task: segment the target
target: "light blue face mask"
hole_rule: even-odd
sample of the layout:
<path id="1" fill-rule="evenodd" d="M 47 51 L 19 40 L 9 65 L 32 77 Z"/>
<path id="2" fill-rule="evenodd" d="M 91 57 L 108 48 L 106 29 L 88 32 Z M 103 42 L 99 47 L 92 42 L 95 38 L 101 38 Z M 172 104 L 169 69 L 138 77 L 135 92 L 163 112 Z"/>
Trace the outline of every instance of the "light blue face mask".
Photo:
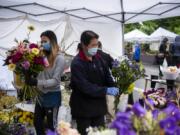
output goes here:
<path id="1" fill-rule="evenodd" d="M 92 48 L 88 49 L 88 55 L 91 56 L 95 56 L 98 50 L 97 46 L 96 48 Z"/>
<path id="2" fill-rule="evenodd" d="M 51 50 L 51 45 L 48 41 L 47 43 L 43 43 L 43 47 L 44 51 L 50 52 Z"/>

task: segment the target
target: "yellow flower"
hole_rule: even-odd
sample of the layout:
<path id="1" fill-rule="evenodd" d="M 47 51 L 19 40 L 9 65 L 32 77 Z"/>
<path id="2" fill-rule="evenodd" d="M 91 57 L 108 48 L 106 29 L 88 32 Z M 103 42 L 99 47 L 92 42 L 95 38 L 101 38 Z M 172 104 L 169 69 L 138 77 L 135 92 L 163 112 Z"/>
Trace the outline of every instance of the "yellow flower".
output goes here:
<path id="1" fill-rule="evenodd" d="M 21 116 L 23 114 L 20 110 L 20 112 L 18 112 L 18 115 Z"/>
<path id="2" fill-rule="evenodd" d="M 128 91 L 128 94 L 132 93 L 134 89 L 135 85 L 134 83 L 133 83 L 129 85 L 128 89 L 127 93 Z"/>
<path id="3" fill-rule="evenodd" d="M 153 119 L 152 113 L 149 111 L 148 110 L 145 116 L 147 120 L 151 123 Z"/>
<path id="4" fill-rule="evenodd" d="M 22 123 L 24 122 L 24 120 L 21 116 L 21 118 L 19 118 L 19 122 Z"/>
<path id="5" fill-rule="evenodd" d="M 28 25 L 28 30 L 30 31 L 34 31 L 35 30 L 34 26 L 30 25 L 29 27 Z"/>
<path id="6" fill-rule="evenodd" d="M 58 125 L 59 128 L 65 129 L 70 128 L 70 124 L 66 122 L 62 121 L 60 121 Z"/>
<path id="7" fill-rule="evenodd" d="M 40 49 L 34 48 L 33 47 L 32 52 L 33 54 L 38 55 L 40 51 L 38 50 Z"/>
<path id="8" fill-rule="evenodd" d="M 14 71 L 16 67 L 16 65 L 14 64 L 9 64 L 8 67 L 9 70 Z"/>

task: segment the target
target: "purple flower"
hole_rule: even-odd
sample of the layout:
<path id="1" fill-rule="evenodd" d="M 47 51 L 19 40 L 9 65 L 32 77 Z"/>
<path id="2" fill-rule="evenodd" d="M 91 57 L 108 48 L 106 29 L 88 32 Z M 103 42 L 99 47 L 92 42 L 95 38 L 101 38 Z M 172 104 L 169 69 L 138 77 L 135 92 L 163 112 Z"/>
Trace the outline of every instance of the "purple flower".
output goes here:
<path id="1" fill-rule="evenodd" d="M 128 112 L 119 112 L 117 115 L 117 117 L 115 121 L 114 120 L 110 126 L 110 128 L 114 128 L 117 129 L 118 134 L 121 135 L 135 135 L 135 132 L 133 130 L 133 126 L 131 120 L 131 114 Z"/>
<path id="2" fill-rule="evenodd" d="M 131 117 L 131 113 L 129 112 L 118 112 L 116 116 L 117 118 L 118 120 L 118 118 L 123 119 L 130 119 Z"/>
<path id="3" fill-rule="evenodd" d="M 153 110 L 152 112 L 154 120 L 155 119 L 159 118 L 158 117 L 159 111 L 157 110 Z"/>
<path id="4" fill-rule="evenodd" d="M 117 68 L 119 66 L 120 62 L 116 59 L 115 59 L 112 64 L 113 64 L 113 68 Z"/>
<path id="5" fill-rule="evenodd" d="M 152 106 L 154 106 L 154 102 L 151 98 L 147 98 L 148 103 Z M 146 103 L 145 105 L 146 109 L 149 110 L 150 110 L 150 108 Z"/>
<path id="6" fill-rule="evenodd" d="M 43 57 L 35 57 L 34 60 L 34 64 L 37 64 L 44 65 L 44 62 Z"/>
<path id="7" fill-rule="evenodd" d="M 133 105 L 132 110 L 135 114 L 136 115 L 141 117 L 145 115 L 146 111 L 140 104 L 141 103 L 137 102 Z"/>
<path id="8" fill-rule="evenodd" d="M 177 108 L 175 104 L 171 103 L 169 103 L 167 107 L 168 108 L 166 108 L 162 111 L 168 115 L 172 114 L 173 112 L 177 110 Z"/>
<path id="9" fill-rule="evenodd" d="M 180 129 L 179 125 L 176 129 L 175 134 L 176 135 L 180 135 Z"/>
<path id="10" fill-rule="evenodd" d="M 33 43 L 29 45 L 30 50 L 31 49 L 36 48 L 38 48 L 38 45 L 37 45 Z"/>
<path id="11" fill-rule="evenodd" d="M 21 64 L 24 69 L 27 70 L 29 69 L 30 65 L 29 61 L 25 61 Z"/>
<path id="12" fill-rule="evenodd" d="M 128 127 L 131 128 L 131 123 L 132 125 L 131 118 L 131 114 L 127 112 L 119 112 L 117 115 L 117 121 L 122 123 Z"/>
<path id="13" fill-rule="evenodd" d="M 165 118 L 165 119 L 160 121 L 159 124 L 162 129 L 164 129 L 165 133 L 169 135 L 174 135 L 174 131 L 175 131 L 177 127 L 176 126 L 176 119 L 173 117 L 167 117 L 169 118 Z"/>
<path id="14" fill-rule="evenodd" d="M 57 135 L 57 133 L 48 129 L 46 133 L 46 135 Z"/>
<path id="15" fill-rule="evenodd" d="M 177 119 L 175 120 L 180 122 L 180 111 L 177 107 L 176 109 L 173 113 L 173 116 Z"/>

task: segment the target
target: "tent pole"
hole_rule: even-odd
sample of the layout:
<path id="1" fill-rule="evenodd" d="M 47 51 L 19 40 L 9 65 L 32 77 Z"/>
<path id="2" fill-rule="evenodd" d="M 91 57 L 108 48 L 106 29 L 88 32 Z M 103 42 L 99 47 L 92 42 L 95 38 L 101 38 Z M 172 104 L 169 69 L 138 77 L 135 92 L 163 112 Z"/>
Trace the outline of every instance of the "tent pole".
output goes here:
<path id="1" fill-rule="evenodd" d="M 124 29 L 125 19 L 125 15 L 123 3 L 123 0 L 120 0 L 121 9 L 122 15 L 121 30 L 122 28 L 121 32 L 122 30 L 121 34 L 122 32 L 122 55 L 126 54 L 125 53 L 125 49 L 124 38 Z"/>
<path id="2" fill-rule="evenodd" d="M 122 55 L 126 54 L 125 53 L 125 49 L 124 38 L 124 29 L 125 25 L 123 24 L 125 24 L 123 20 L 121 24 L 122 34 Z M 123 14 L 122 17 L 124 16 Z"/>

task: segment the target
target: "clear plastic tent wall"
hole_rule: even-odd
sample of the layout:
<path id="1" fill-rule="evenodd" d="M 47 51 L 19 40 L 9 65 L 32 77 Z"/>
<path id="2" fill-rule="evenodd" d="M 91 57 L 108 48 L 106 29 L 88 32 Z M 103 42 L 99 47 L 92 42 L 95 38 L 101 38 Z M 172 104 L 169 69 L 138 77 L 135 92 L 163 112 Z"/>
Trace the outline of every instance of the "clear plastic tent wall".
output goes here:
<path id="1" fill-rule="evenodd" d="M 126 23 L 130 23 L 162 18 L 174 16 L 178 16 L 180 11 L 180 0 L 35 0 L 0 0 L 0 54 L 4 55 L 5 50 L 15 46 L 14 39 L 15 38 L 19 39 L 17 40 L 22 40 L 27 37 L 27 25 L 35 25 L 35 31 L 30 35 L 30 39 L 32 42 L 36 42 L 40 40 L 39 34 L 45 30 L 49 29 L 54 31 L 58 37 L 59 45 L 69 54 L 75 55 L 76 53 L 77 43 L 80 38 L 80 34 L 85 30 L 92 30 L 99 34 L 100 38 L 99 40 L 103 43 L 103 49 L 115 57 L 122 55 L 123 51 L 123 33 L 122 24 Z"/>

